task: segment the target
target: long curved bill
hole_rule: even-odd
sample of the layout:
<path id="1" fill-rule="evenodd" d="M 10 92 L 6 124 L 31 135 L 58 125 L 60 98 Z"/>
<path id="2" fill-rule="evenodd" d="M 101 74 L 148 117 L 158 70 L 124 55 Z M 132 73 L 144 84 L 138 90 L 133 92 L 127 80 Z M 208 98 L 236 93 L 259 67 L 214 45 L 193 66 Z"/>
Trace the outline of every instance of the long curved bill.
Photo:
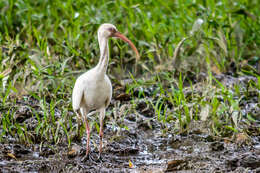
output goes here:
<path id="1" fill-rule="evenodd" d="M 139 60 L 140 58 L 139 52 L 138 51 L 134 44 L 126 37 L 122 34 L 120 32 L 116 31 L 113 35 L 113 37 L 115 37 L 119 38 L 124 41 L 128 43 L 134 51 L 136 54 L 136 59 Z"/>

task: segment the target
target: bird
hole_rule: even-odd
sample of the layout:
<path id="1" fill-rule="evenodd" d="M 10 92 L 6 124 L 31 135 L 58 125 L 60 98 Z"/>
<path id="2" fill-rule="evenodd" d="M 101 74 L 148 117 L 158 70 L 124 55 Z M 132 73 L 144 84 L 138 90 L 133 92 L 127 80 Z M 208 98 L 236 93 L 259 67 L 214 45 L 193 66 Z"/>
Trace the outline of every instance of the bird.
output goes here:
<path id="1" fill-rule="evenodd" d="M 106 73 L 108 67 L 109 59 L 109 54 L 108 39 L 112 37 L 114 38 L 118 38 L 129 44 L 135 53 L 137 58 L 141 57 L 140 56 L 138 51 L 134 44 L 125 36 L 118 31 L 116 27 L 113 24 L 105 23 L 99 26 L 97 33 L 100 52 L 100 56 L 99 61 L 95 67 L 89 70 L 78 77 L 75 83 L 72 94 L 72 104 L 73 110 L 76 114 L 78 120 L 82 120 L 85 124 L 87 137 L 86 150 L 86 156 L 88 156 L 90 151 L 90 145 L 89 147 L 90 139 L 90 127 L 88 123 L 88 117 L 94 114 L 99 113 L 99 121 L 100 125 L 99 130 L 100 145 L 99 146 L 99 158 L 102 152 L 103 128 L 103 123 L 106 111 L 106 109 L 109 105 L 112 97 L 112 85 L 110 80 Z"/>

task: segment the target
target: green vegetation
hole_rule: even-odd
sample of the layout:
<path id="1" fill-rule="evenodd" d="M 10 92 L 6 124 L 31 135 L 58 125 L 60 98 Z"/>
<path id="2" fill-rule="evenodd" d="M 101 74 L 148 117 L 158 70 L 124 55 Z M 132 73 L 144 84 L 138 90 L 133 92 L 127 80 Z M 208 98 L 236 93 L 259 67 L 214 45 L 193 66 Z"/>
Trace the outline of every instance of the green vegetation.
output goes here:
<path id="1" fill-rule="evenodd" d="M 258 0 L 252 0 L 230 1 L 226 0 L 168 1 L 151 0 L 142 2 L 136 0 L 126 1 L 46 0 L 31 1 L 27 0 L 9 0 L 0 2 L 0 87 L 0 116 L 0 141 L 5 141 L 11 136 L 23 143 L 38 143 L 47 142 L 51 144 L 57 144 L 64 141 L 70 144 L 76 135 L 76 122 L 71 105 L 71 95 L 75 80 L 78 75 L 94 66 L 98 62 L 99 50 L 96 33 L 99 25 L 103 23 L 112 23 L 133 42 L 139 50 L 141 55 L 141 60 L 135 65 L 135 56 L 128 46 L 115 39 L 110 40 L 111 57 L 108 71 L 114 85 L 119 85 L 123 79 L 132 79 L 132 82 L 125 84 L 125 92 L 131 96 L 131 109 L 126 111 L 135 113 L 136 102 L 141 98 L 152 109 L 155 119 L 163 123 L 171 123 L 173 133 L 182 133 L 189 132 L 189 124 L 198 121 L 206 121 L 211 133 L 217 136 L 229 136 L 241 132 L 248 132 L 246 128 L 253 124 L 259 122 L 260 82 L 260 18 L 259 14 L 260 4 Z M 227 82 L 238 81 L 237 77 L 244 76 L 251 77 L 245 82 L 234 82 L 231 86 Z M 245 102 L 251 102 L 255 104 L 254 109 L 248 111 Z M 225 82 L 221 81 L 219 76 L 225 77 L 225 73 L 233 76 Z M 36 122 L 26 122 L 27 117 L 35 117 Z M 148 93 L 143 91 L 147 88 L 154 88 Z M 198 19 L 202 19 L 203 23 L 199 26 Z M 109 114 L 116 108 L 110 107 Z M 84 127 L 81 127 L 81 136 L 84 132 Z"/>

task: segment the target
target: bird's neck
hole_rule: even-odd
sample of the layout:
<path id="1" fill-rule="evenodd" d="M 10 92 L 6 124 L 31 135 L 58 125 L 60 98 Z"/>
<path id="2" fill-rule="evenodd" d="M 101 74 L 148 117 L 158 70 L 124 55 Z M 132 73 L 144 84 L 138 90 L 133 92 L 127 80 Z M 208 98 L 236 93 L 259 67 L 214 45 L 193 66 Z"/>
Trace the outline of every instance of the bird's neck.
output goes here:
<path id="1" fill-rule="evenodd" d="M 105 75 L 105 74 L 107 70 L 109 59 L 109 54 L 108 39 L 104 37 L 98 37 L 99 44 L 100 50 L 100 58 L 98 63 L 96 67 L 98 72 Z"/>

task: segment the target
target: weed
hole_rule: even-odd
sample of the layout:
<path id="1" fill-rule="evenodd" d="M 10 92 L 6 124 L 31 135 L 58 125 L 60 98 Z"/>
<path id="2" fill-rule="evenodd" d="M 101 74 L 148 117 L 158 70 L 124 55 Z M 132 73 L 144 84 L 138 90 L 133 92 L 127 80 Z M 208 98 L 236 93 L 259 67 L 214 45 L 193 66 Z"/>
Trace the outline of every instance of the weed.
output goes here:
<path id="1" fill-rule="evenodd" d="M 113 79 L 112 83 L 119 83 L 123 79 L 133 79 L 130 83 L 126 84 L 126 93 L 132 96 L 130 103 L 134 109 L 137 99 L 144 98 L 146 104 L 152 105 L 155 119 L 163 123 L 171 123 L 181 131 L 186 131 L 191 121 L 208 121 L 212 132 L 217 135 L 232 134 L 242 130 L 241 119 L 245 119 L 256 122 L 255 115 L 252 111 L 244 111 L 243 102 L 257 98 L 254 102 L 260 102 L 260 81 L 258 65 L 259 61 L 260 29 L 259 4 L 257 0 L 236 2 L 222 0 L 217 2 L 209 0 L 203 1 L 110 1 L 63 1 L 59 0 L 45 1 L 23 1 L 11 0 L 0 2 L 0 41 L 1 45 L 0 54 L 0 91 L 1 127 L 0 141 L 5 140 L 8 136 L 17 137 L 21 143 L 43 142 L 59 144 L 63 138 L 67 138 L 68 146 L 72 143 L 75 124 L 74 116 L 71 105 L 71 93 L 76 77 L 97 63 L 99 55 L 99 50 L 96 31 L 100 23 L 109 22 L 114 24 L 135 43 L 142 55 L 140 61 L 134 66 L 133 51 L 128 51 L 127 46 L 122 46 L 121 42 L 111 39 L 110 44 L 110 56 L 109 75 Z M 29 129 L 24 122 L 17 122 L 13 117 L 18 108 L 16 101 L 30 105 L 31 117 L 37 121 L 33 129 Z M 255 78 L 245 86 L 238 82 L 233 86 L 228 86 L 222 81 L 215 79 L 220 75 L 232 74 L 236 76 L 248 75 Z M 152 88 L 148 95 L 144 89 Z M 98 131 L 98 123 L 94 123 Z M 81 126 L 81 136 L 84 131 Z M 29 100 L 22 100 L 25 96 Z M 124 125 L 120 126 L 127 129 Z"/>

